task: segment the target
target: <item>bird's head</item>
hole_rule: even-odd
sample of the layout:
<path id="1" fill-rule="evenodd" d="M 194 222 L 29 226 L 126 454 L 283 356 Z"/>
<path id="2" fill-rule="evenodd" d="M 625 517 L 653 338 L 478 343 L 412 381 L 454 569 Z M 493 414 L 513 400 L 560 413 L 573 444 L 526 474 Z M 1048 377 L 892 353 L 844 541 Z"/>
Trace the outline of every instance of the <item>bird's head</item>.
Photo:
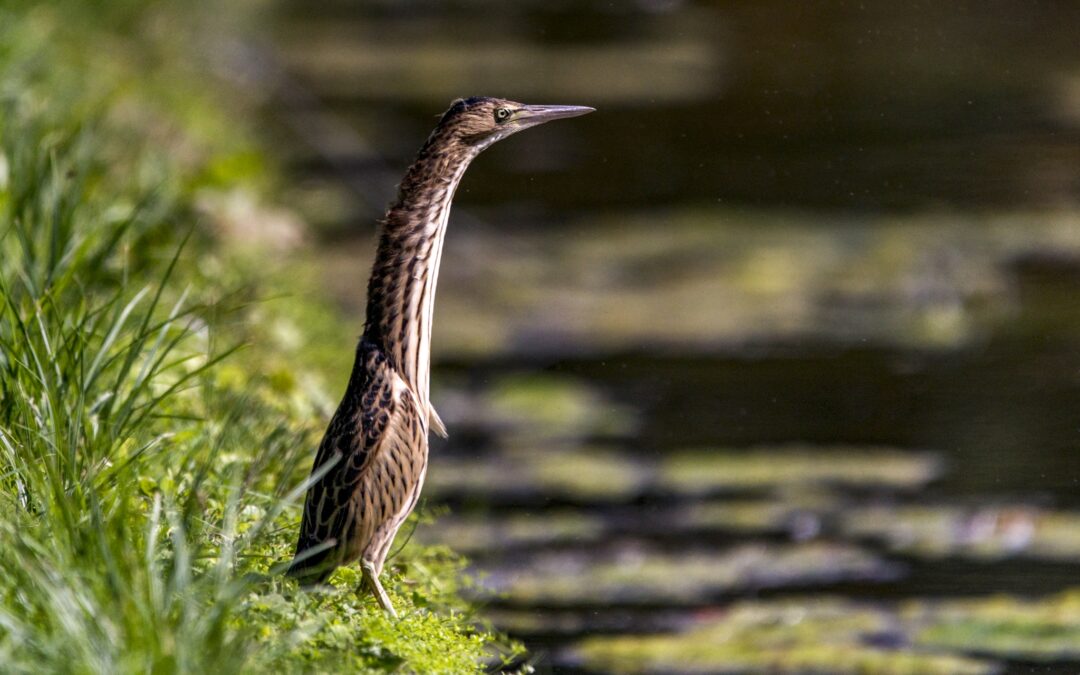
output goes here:
<path id="1" fill-rule="evenodd" d="M 592 107 L 557 105 L 528 105 L 504 99 L 485 97 L 473 97 L 454 101 L 441 119 L 437 130 L 452 134 L 461 142 L 479 151 L 514 133 L 552 120 L 582 115 L 594 111 Z"/>

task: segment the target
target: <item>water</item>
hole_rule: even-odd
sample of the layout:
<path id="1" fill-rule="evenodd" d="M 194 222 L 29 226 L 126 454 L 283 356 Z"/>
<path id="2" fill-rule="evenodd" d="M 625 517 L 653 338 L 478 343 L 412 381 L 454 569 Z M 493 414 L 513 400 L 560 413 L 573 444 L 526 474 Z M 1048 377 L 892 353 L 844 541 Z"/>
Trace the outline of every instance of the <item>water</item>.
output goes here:
<path id="1" fill-rule="evenodd" d="M 649 402 L 638 442 L 644 447 L 660 450 L 690 446 L 736 447 L 796 440 L 820 444 L 844 443 L 948 450 L 950 465 L 963 469 L 948 474 L 939 487 L 950 494 L 1041 494 L 1080 505 L 1080 454 L 1076 450 L 1078 420 L 1069 412 L 1080 407 L 1080 355 L 1072 348 L 1042 349 L 1030 344 L 990 346 L 945 354 L 923 354 L 872 348 L 854 349 L 802 346 L 749 358 L 661 359 L 645 357 L 559 364 L 556 368 L 602 383 L 638 402 Z"/>
<path id="2" fill-rule="evenodd" d="M 541 670 L 633 671 L 646 661 L 629 644 L 590 643 L 593 636 L 707 634 L 697 669 L 851 671 L 886 667 L 908 654 L 917 673 L 1005 668 L 1011 672 L 1075 672 L 1080 666 L 1076 563 L 1080 560 L 1080 283 L 1080 74 L 1076 8 L 1057 4 L 779 3 L 475 3 L 443 5 L 325 4 L 314 12 L 286 2 L 276 18 L 275 53 L 291 79 L 270 123 L 288 121 L 301 100 L 335 131 L 322 147 L 287 133 L 281 149 L 297 178 L 287 197 L 322 228 L 324 246 L 313 257 L 351 324 L 358 326 L 373 223 L 437 113 L 455 96 L 488 92 L 534 102 L 596 105 L 598 113 L 518 136 L 489 150 L 470 170 L 456 200 L 436 315 L 434 401 L 452 431 L 449 442 L 434 445 L 428 499 L 451 506 L 442 526 L 419 537 L 448 536 L 505 595 L 487 598 L 490 617 L 534 648 Z M 649 673 L 694 670 L 685 646 L 657 646 Z M 954 605 L 949 600 L 998 596 L 1002 599 Z"/>
<path id="3" fill-rule="evenodd" d="M 683 525 L 671 514 L 702 501 L 700 496 L 675 492 L 631 492 L 613 499 L 488 495 L 482 487 L 450 501 L 454 512 L 481 522 L 515 517 L 538 518 L 551 511 L 563 514 L 567 507 L 600 518 L 608 527 L 602 536 L 522 543 L 498 536 L 469 551 L 479 568 L 527 575 L 534 559 L 556 551 L 565 557 L 560 574 L 577 575 L 580 560 L 603 556 L 604 550 L 641 547 L 665 551 L 707 550 L 717 554 L 748 542 L 855 541 L 900 566 L 889 573 L 850 578 L 844 573 L 829 583 L 793 581 L 778 588 L 753 584 L 728 591 L 700 593 L 688 612 L 684 601 L 554 603 L 506 597 L 488 600 L 497 618 L 506 609 L 536 613 L 535 625 L 517 630 L 544 658 L 545 667 L 565 668 L 574 663 L 566 648 L 587 635 L 680 630 L 690 617 L 740 598 L 802 597 L 817 592 L 863 601 L 894 602 L 913 599 L 974 597 L 1005 593 L 1027 597 L 1053 594 L 1076 585 L 1076 559 L 1073 554 L 1058 559 L 1006 547 L 985 558 L 960 545 L 944 557 L 912 551 L 893 551 L 877 537 L 854 537 L 837 525 L 837 511 L 881 504 L 928 505 L 973 510 L 1021 504 L 1036 508 L 1079 508 L 1080 453 L 1076 453 L 1076 411 L 1080 398 L 1080 357 L 1073 347 L 1004 342 L 942 353 L 810 345 L 759 347 L 742 354 L 687 358 L 625 355 L 599 359 L 444 363 L 437 374 L 454 382 L 465 375 L 482 384 L 523 368 L 594 384 L 611 400 L 634 407 L 640 414 L 631 437 L 598 435 L 585 443 L 604 443 L 646 460 L 688 448 L 741 448 L 798 443 L 825 449 L 836 445 L 940 450 L 946 466 L 939 481 L 898 491 L 854 484 L 834 491 L 842 503 L 815 511 L 811 535 L 799 531 L 799 521 L 731 530 L 722 523 Z M 449 458 L 499 452 L 497 432 L 485 441 L 467 433 L 436 451 L 433 476 Z M 1041 670 L 1017 655 L 1009 657 L 1017 672 L 1073 672 L 1075 658 L 1059 671 Z M 746 496 L 737 490 L 724 499 L 737 503 Z M 753 499 L 770 490 L 749 490 Z"/>
<path id="4" fill-rule="evenodd" d="M 360 7 L 345 3 L 287 11 L 279 22 L 279 41 L 288 64 L 323 99 L 364 131 L 375 156 L 406 160 L 450 99 L 471 93 L 596 105 L 600 113 L 498 146 L 470 171 L 462 205 L 505 204 L 508 199 L 528 199 L 556 210 L 636 207 L 700 201 L 842 209 L 912 208 L 948 204 L 980 208 L 1053 203 L 1076 196 L 1080 152 L 1075 73 L 1080 54 L 1073 29 L 1080 17 L 1075 6 L 1005 2 L 988 11 L 980 5 L 835 2 L 810 8 L 785 3 L 645 2 L 622 7 L 600 2 L 560 5 L 479 3 Z"/>

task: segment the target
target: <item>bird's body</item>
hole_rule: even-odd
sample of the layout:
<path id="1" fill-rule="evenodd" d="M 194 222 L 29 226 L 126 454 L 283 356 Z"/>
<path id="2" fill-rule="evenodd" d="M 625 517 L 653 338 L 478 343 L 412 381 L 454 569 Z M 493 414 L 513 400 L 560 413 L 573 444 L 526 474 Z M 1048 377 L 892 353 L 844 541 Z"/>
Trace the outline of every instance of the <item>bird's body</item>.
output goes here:
<path id="1" fill-rule="evenodd" d="M 289 573 L 306 584 L 322 582 L 339 566 L 360 559 L 367 584 L 387 611 L 394 613 L 378 580 L 390 546 L 398 530 L 418 501 L 427 468 L 429 428 L 445 435 L 445 430 L 429 400 L 431 327 L 437 278 L 451 202 L 456 188 L 470 162 L 487 146 L 517 131 L 553 119 L 583 114 L 592 108 L 564 106 L 528 106 L 498 99 L 475 98 L 456 101 L 445 114 L 400 183 L 398 197 L 386 214 L 369 283 L 366 323 L 346 392 L 318 449 L 312 473 L 317 477 L 308 491 L 297 549 Z"/>

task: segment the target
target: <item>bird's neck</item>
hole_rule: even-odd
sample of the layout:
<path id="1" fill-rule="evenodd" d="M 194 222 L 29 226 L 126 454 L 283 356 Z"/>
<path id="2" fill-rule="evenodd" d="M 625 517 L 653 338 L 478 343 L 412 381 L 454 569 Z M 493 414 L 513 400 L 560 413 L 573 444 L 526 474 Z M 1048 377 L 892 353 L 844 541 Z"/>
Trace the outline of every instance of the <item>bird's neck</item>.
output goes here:
<path id="1" fill-rule="evenodd" d="M 393 366 L 418 397 L 425 409 L 429 401 L 431 329 L 437 279 L 451 203 L 458 184 L 475 153 L 441 146 L 433 137 L 422 150 L 400 184 L 398 198 L 388 211 L 383 226 L 369 284 L 365 338 L 381 347 Z"/>

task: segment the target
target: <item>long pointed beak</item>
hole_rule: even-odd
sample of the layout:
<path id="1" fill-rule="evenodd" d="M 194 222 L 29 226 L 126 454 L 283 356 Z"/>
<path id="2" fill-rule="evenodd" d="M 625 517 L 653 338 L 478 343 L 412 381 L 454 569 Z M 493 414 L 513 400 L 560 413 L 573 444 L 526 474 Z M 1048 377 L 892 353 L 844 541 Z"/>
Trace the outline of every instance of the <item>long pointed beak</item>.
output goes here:
<path id="1" fill-rule="evenodd" d="M 516 121 L 523 126 L 533 126 L 557 119 L 574 117 L 594 112 L 595 108 L 583 106 L 548 105 L 527 105 L 519 109 Z"/>

